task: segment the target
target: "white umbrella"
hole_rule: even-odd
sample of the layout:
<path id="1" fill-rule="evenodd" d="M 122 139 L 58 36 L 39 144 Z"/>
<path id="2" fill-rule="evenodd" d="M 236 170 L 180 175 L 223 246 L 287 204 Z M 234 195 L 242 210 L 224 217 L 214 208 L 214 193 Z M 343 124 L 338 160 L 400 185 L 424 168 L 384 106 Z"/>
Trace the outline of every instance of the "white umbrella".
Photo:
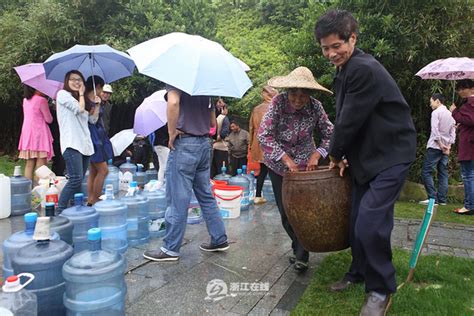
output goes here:
<path id="1" fill-rule="evenodd" d="M 110 140 L 112 144 L 114 155 L 114 156 L 118 156 L 122 154 L 122 153 L 133 141 L 137 135 L 138 134 L 134 133 L 133 129 L 127 129 L 119 132 L 113 136 Z"/>
<path id="2" fill-rule="evenodd" d="M 245 71 L 248 67 L 226 50 L 218 43 L 199 36 L 176 32 L 152 39 L 132 47 L 128 51 L 137 66 L 139 72 L 173 86 L 191 95 L 242 97 L 252 84 Z"/>

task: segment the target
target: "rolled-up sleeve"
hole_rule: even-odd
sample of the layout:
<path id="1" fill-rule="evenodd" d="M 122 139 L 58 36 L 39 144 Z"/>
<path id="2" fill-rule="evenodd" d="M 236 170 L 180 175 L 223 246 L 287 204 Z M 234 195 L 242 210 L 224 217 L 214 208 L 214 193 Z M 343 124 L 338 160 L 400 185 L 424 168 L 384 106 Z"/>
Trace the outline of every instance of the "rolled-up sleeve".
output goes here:
<path id="1" fill-rule="evenodd" d="M 57 95 L 57 104 L 71 111 L 76 115 L 80 113 L 79 101 L 78 101 L 68 92 L 64 90 L 60 90 Z"/>
<path id="2" fill-rule="evenodd" d="M 274 98 L 268 110 L 265 115 L 264 115 L 259 128 L 257 137 L 260 144 L 262 150 L 267 157 L 273 161 L 277 161 L 281 159 L 285 153 L 280 144 L 276 140 L 275 136 L 277 129 L 277 123 L 279 122 L 281 114 L 279 111 L 279 108 L 276 102 L 276 98 Z"/>

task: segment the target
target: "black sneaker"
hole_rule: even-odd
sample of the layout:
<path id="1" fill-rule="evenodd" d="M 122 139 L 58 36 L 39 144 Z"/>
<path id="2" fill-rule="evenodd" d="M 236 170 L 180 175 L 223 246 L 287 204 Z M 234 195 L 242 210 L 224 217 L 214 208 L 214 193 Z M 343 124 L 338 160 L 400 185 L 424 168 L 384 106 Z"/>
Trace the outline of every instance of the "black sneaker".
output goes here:
<path id="1" fill-rule="evenodd" d="M 205 243 L 201 244 L 199 248 L 204 251 L 211 252 L 213 252 L 226 251 L 229 247 L 228 241 L 219 245 L 213 245 L 209 243 Z"/>
<path id="2" fill-rule="evenodd" d="M 308 268 L 308 263 L 306 262 L 301 261 L 297 260 L 296 261 L 294 267 L 294 269 L 300 272 L 303 272 L 307 270 Z"/>
<path id="3" fill-rule="evenodd" d="M 175 261 L 179 260 L 179 256 L 172 256 L 167 254 L 160 250 L 148 250 L 143 253 L 143 257 L 149 260 L 160 262 L 169 261 Z"/>
<path id="4" fill-rule="evenodd" d="M 288 258 L 290 264 L 294 264 L 296 261 L 296 256 L 293 255 Z"/>

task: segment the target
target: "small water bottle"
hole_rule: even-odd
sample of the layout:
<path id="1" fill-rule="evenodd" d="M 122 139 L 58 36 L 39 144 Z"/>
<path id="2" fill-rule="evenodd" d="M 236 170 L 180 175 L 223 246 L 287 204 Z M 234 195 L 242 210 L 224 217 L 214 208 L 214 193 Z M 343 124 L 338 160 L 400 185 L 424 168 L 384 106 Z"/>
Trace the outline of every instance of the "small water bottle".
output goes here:
<path id="1" fill-rule="evenodd" d="M 35 275 L 28 273 L 19 273 L 21 274 L 10 276 L 7 278 L 2 288 L 3 293 L 0 293 L 0 315 L 5 316 L 12 315 L 33 316 L 37 316 L 37 298 L 35 294 L 23 288 L 33 281 Z M 21 284 L 20 279 L 22 277 L 27 277 L 28 279 L 25 283 Z"/>

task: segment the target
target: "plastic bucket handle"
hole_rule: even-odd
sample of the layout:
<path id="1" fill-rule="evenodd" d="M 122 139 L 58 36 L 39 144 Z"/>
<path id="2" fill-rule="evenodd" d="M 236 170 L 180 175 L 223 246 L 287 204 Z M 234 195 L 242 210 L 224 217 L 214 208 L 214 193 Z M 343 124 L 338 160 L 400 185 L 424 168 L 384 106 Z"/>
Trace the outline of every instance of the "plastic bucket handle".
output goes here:
<path id="1" fill-rule="evenodd" d="M 227 201 L 235 200 L 236 198 L 241 197 L 243 193 L 243 189 L 239 186 L 220 185 L 216 185 L 212 187 L 212 190 L 215 197 L 217 197 L 222 200 Z M 230 191 L 240 191 L 240 193 L 234 197 L 224 197 L 216 193 L 215 190 Z"/>

